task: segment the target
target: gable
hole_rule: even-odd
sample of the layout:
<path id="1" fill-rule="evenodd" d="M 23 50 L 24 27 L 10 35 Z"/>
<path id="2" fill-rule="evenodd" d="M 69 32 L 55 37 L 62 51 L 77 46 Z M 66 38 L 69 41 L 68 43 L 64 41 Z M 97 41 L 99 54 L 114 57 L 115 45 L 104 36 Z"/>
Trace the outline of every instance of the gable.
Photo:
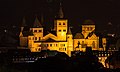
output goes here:
<path id="1" fill-rule="evenodd" d="M 94 33 L 89 37 L 87 38 L 89 39 L 97 39 L 97 37 Z"/>
<path id="2" fill-rule="evenodd" d="M 54 35 L 50 33 L 48 34 L 47 35 L 43 37 L 44 42 L 45 41 L 50 38 L 56 41 L 57 39 L 58 38 Z"/>

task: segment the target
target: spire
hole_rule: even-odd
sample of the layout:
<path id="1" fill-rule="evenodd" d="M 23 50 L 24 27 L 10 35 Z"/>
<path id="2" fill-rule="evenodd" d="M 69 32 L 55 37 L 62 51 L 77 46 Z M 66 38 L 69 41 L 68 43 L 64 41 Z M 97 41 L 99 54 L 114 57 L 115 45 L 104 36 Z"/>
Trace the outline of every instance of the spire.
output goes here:
<path id="1" fill-rule="evenodd" d="M 64 16 L 62 6 L 61 1 L 60 3 L 60 7 L 58 15 L 59 18 L 63 18 Z"/>
<path id="2" fill-rule="evenodd" d="M 22 22 L 21 27 L 23 27 L 27 26 L 26 23 L 25 17 L 24 16 Z"/>
<path id="3" fill-rule="evenodd" d="M 42 26 L 39 21 L 37 17 L 38 16 L 36 16 L 33 27 L 42 27 Z"/>
<path id="4" fill-rule="evenodd" d="M 26 23 L 25 18 L 24 16 L 22 21 L 21 28 L 21 32 L 22 32 L 25 26 L 27 26 Z M 21 35 L 22 35 L 23 34 L 21 34 Z"/>
<path id="5" fill-rule="evenodd" d="M 44 20 L 42 12 L 41 15 L 41 22 L 43 25 Z"/>
<path id="6" fill-rule="evenodd" d="M 19 37 L 22 37 L 23 35 L 22 31 L 21 33 L 20 31 Z"/>
<path id="7" fill-rule="evenodd" d="M 72 34 L 72 33 L 70 28 L 72 27 L 69 27 L 67 34 Z"/>

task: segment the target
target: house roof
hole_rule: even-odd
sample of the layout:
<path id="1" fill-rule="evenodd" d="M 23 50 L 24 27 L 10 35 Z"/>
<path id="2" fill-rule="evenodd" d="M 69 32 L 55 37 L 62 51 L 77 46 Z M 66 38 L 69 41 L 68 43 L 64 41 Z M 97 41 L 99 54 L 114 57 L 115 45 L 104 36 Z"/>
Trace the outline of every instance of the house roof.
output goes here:
<path id="1" fill-rule="evenodd" d="M 84 25 L 94 25 L 95 24 L 92 20 L 88 19 L 84 21 L 83 24 Z"/>
<path id="2" fill-rule="evenodd" d="M 75 34 L 74 39 L 84 39 L 84 37 L 82 33 L 76 33 L 76 36 Z"/>

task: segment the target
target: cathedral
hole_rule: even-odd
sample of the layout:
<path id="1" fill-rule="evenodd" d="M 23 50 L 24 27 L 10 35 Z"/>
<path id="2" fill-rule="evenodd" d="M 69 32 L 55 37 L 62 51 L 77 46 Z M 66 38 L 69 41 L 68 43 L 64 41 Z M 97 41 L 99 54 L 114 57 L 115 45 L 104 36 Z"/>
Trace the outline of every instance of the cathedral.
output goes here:
<path id="1" fill-rule="evenodd" d="M 44 30 L 44 29 L 41 23 L 38 19 L 36 15 L 36 17 L 32 27 L 30 27 L 27 31 L 25 28 L 25 22 L 23 19 L 23 25 L 21 26 L 21 30 L 19 35 L 20 43 L 20 47 L 25 47 L 29 48 L 31 52 L 40 52 L 42 50 L 47 50 L 45 49 L 51 50 L 55 50 L 60 52 L 64 52 L 68 55 L 71 56 L 71 52 L 74 51 L 81 51 L 85 52 L 86 48 L 86 47 L 90 47 L 93 49 L 91 50 L 105 51 L 106 49 L 106 38 L 100 37 L 95 32 L 95 23 L 91 20 L 85 20 L 82 25 L 82 28 L 80 33 L 76 33 L 74 36 L 73 34 L 70 27 L 69 28 L 68 19 L 64 18 L 64 14 L 62 8 L 62 6 L 60 6 L 60 7 L 57 18 L 54 19 L 54 28 L 49 31 Z"/>

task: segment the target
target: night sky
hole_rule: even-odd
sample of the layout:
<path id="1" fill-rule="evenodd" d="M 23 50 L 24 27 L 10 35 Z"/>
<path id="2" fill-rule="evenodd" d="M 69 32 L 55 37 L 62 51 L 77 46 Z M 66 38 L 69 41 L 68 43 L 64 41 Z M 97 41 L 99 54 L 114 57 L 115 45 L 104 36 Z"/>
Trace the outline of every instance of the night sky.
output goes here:
<path id="1" fill-rule="evenodd" d="M 110 31 L 116 31 L 116 30 L 120 23 L 120 0 L 61 0 L 65 17 L 69 19 L 69 24 L 74 27 L 72 28 L 77 28 L 81 26 L 81 25 L 85 19 L 90 19 L 94 21 L 96 25 L 96 30 L 98 31 L 102 31 L 109 30 L 107 29 L 112 27 L 115 28 Z M 39 20 L 41 20 L 41 15 L 43 15 L 44 21 L 44 26 L 53 26 L 54 19 L 56 14 L 57 14 L 59 7 L 59 2 L 60 0 L 1 0 L 0 5 L 0 25 L 3 26 L 9 26 L 13 25 L 18 26 L 21 24 L 23 16 L 24 17 L 26 18 L 26 22 L 28 25 L 32 25 L 36 15 L 38 16 Z M 108 22 L 111 22 L 112 24 L 113 25 L 109 25 Z"/>

